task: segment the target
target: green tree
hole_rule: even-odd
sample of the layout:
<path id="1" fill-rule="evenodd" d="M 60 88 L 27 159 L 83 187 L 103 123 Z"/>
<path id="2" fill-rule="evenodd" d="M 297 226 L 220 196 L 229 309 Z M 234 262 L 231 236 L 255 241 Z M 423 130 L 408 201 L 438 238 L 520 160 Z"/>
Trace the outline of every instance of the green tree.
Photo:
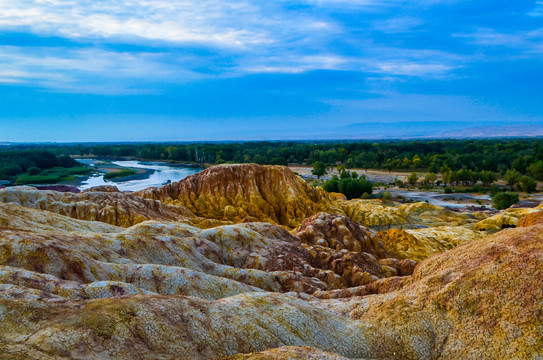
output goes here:
<path id="1" fill-rule="evenodd" d="M 353 177 L 339 178 L 336 174 L 329 180 L 325 181 L 322 188 L 329 192 L 338 192 L 343 194 L 349 199 L 357 198 L 361 197 L 364 193 L 371 194 L 373 190 L 373 183 L 367 180 L 365 176 L 362 175 L 359 179 L 351 178 Z"/>
<path id="2" fill-rule="evenodd" d="M 327 174 L 327 167 L 325 163 L 321 161 L 316 161 L 313 163 L 313 167 L 312 174 L 317 176 L 319 178 L 322 176 Z"/>
<path id="3" fill-rule="evenodd" d="M 418 173 L 411 173 L 407 179 L 408 183 L 413 186 L 414 185 L 415 185 L 419 178 L 420 177 L 416 174 Z"/>
<path id="4" fill-rule="evenodd" d="M 518 203 L 519 201 L 518 193 L 512 192 L 498 192 L 492 199 L 492 204 L 495 209 L 501 210 L 506 209 L 513 205 L 514 204 Z"/>
<path id="5" fill-rule="evenodd" d="M 36 167 L 32 167 L 28 169 L 28 174 L 31 175 L 37 175 L 42 171 L 38 168 Z"/>
<path id="6" fill-rule="evenodd" d="M 515 169 L 510 169 L 506 171 L 505 176 L 506 183 L 512 188 L 516 185 L 517 185 L 521 177 L 521 174 Z"/>
<path id="7" fill-rule="evenodd" d="M 527 172 L 534 178 L 538 180 L 543 181 L 543 161 L 539 161 L 532 164 L 527 168 Z"/>
<path id="8" fill-rule="evenodd" d="M 497 181 L 498 177 L 496 173 L 492 172 L 493 171 L 482 170 L 480 173 L 480 178 L 483 184 L 483 185 L 488 186 Z"/>
<path id="9" fill-rule="evenodd" d="M 271 161 L 271 165 L 280 165 L 287 166 L 288 164 L 287 160 L 285 158 L 281 157 L 274 157 Z"/>
<path id="10" fill-rule="evenodd" d="M 528 193 L 531 193 L 536 191 L 537 183 L 534 179 L 528 176 L 523 176 L 519 179 L 518 184 L 521 190 Z"/>
<path id="11" fill-rule="evenodd" d="M 420 159 L 419 155 L 414 155 L 413 159 L 412 160 L 412 164 L 414 168 L 418 168 L 418 167 L 422 162 L 421 157 Z"/>
<path id="12" fill-rule="evenodd" d="M 445 186 L 449 183 L 451 182 L 451 170 L 447 168 L 448 169 L 443 170 L 442 173 L 442 181 Z"/>
<path id="13" fill-rule="evenodd" d="M 437 175 L 435 173 L 431 173 L 431 172 L 426 174 L 423 181 L 424 185 L 430 186 L 428 185 L 434 185 L 437 179 Z"/>

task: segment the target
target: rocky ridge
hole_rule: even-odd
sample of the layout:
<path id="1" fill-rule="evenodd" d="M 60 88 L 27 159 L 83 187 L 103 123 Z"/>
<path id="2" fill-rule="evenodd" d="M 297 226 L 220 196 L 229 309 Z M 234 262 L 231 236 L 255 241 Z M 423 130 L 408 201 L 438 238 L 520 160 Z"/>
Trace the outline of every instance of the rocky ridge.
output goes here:
<path id="1" fill-rule="evenodd" d="M 304 185 L 283 167 L 241 166 L 219 166 L 183 182 L 131 195 L 104 188 L 77 194 L 22 188 L 0 189 L 0 359 L 49 359 L 94 358 L 129 359 L 220 359 L 343 359 L 398 359 L 537 358 L 543 355 L 542 319 L 543 307 L 543 226 L 513 210 L 498 215 L 520 218 L 523 228 L 502 230 L 491 236 L 475 228 L 481 218 L 476 214 L 458 214 L 423 203 L 391 206 L 376 201 L 348 200 Z"/>

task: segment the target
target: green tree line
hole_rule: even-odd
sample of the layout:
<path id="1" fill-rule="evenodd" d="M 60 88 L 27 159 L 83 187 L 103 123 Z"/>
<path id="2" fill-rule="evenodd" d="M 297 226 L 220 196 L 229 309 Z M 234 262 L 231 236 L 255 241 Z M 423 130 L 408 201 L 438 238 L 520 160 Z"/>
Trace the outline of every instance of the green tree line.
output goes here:
<path id="1" fill-rule="evenodd" d="M 47 151 L 59 157 L 68 155 L 75 156 L 92 156 L 106 158 L 130 157 L 147 160 L 165 160 L 200 164 L 243 163 L 274 164 L 278 165 L 297 164 L 312 165 L 316 162 L 321 162 L 329 166 L 343 165 L 349 169 L 355 168 L 412 171 L 422 171 L 444 174 L 448 171 L 456 176 L 445 181 L 455 183 L 473 183 L 472 172 L 477 172 L 479 179 L 484 182 L 482 170 L 503 175 L 508 171 L 517 171 L 521 177 L 528 176 L 537 180 L 543 180 L 543 139 L 535 138 L 514 139 L 424 140 L 406 141 L 282 141 L 195 143 L 134 143 L 120 144 L 100 143 L 45 145 L 23 145 L 0 147 L 0 154 L 8 150 L 39 151 Z M 20 170 L 17 166 L 26 171 L 28 167 L 27 162 L 19 162 L 15 166 L 11 160 L 3 164 L 5 173 L 13 174 Z"/>

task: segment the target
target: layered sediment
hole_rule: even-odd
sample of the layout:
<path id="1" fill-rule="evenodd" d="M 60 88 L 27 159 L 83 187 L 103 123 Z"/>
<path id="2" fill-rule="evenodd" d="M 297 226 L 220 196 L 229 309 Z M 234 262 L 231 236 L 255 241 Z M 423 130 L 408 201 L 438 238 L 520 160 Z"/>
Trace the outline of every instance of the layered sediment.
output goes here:
<path id="1" fill-rule="evenodd" d="M 265 166 L 253 164 L 242 164 L 238 165 L 219 165 L 190 176 L 181 181 L 169 184 L 157 189 L 147 189 L 136 194 L 148 199 L 159 200 L 165 203 L 184 207 L 201 217 L 238 222 L 262 221 L 286 226 L 292 228 L 297 227 L 303 219 L 322 211 L 328 211 L 333 207 L 330 198 L 324 190 L 312 187 L 286 167 L 282 166 Z"/>
<path id="2" fill-rule="evenodd" d="M 131 195 L 111 188 L 95 189 L 78 194 L 23 188 L 0 189 L 0 359 L 62 359 L 85 358 L 129 359 L 426 359 L 536 359 L 543 355 L 543 226 L 539 210 L 508 210 L 482 223 L 477 215 L 456 213 L 424 203 L 392 206 L 377 201 L 347 200 L 310 187 L 286 168 L 253 165 L 225 166 L 212 168 L 181 182 Z M 499 230 L 510 225 L 508 218 L 515 218 L 521 227 Z M 498 233 L 488 236 L 484 229 Z"/>

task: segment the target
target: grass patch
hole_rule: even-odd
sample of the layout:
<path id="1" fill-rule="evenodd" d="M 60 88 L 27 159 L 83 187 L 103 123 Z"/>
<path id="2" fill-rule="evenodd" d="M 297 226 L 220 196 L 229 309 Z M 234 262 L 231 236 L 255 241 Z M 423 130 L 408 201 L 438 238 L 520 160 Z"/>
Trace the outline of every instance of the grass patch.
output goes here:
<path id="1" fill-rule="evenodd" d="M 39 173 L 35 175 L 31 175 L 27 173 L 18 176 L 15 181 L 17 185 L 28 184 L 52 184 L 61 182 L 67 180 L 73 179 L 75 175 L 82 175 L 87 174 L 92 172 L 94 170 L 92 168 L 84 167 L 74 167 L 70 168 L 56 167 L 55 168 L 44 170 Z"/>
<path id="2" fill-rule="evenodd" d="M 109 172 L 104 175 L 104 180 L 108 180 L 112 179 L 121 178 L 137 174 L 138 172 L 137 170 L 131 169 L 123 169 L 119 171 Z"/>

